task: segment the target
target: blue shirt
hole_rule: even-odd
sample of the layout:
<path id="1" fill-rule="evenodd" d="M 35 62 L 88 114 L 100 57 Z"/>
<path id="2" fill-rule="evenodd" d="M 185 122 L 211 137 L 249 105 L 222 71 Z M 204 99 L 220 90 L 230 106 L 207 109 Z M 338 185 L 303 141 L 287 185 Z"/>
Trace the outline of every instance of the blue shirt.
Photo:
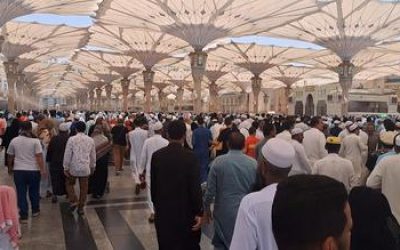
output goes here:
<path id="1" fill-rule="evenodd" d="M 202 153 L 208 155 L 208 154 L 210 143 L 212 140 L 212 135 L 209 129 L 201 126 L 200 127 L 196 129 L 193 131 L 192 140 L 193 149 L 195 152 L 196 153 Z"/>

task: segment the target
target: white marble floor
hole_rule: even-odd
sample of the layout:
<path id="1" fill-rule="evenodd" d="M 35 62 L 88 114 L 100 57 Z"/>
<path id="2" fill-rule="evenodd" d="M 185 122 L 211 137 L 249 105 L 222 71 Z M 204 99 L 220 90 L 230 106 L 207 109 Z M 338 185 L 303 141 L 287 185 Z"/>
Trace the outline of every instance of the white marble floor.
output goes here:
<path id="1" fill-rule="evenodd" d="M 68 205 L 63 197 L 57 204 L 52 204 L 50 200 L 45 198 L 41 200 L 41 215 L 37 218 L 30 219 L 28 224 L 21 226 L 23 235 L 21 241 L 20 249 L 45 250 L 45 249 L 60 250 L 94 249 L 107 250 L 120 250 L 129 249 L 134 250 L 149 249 L 158 249 L 157 243 L 155 229 L 153 224 L 149 224 L 148 220 L 149 212 L 147 208 L 146 198 L 146 192 L 142 191 L 139 196 L 134 196 L 134 184 L 127 169 L 121 176 L 115 176 L 111 166 L 109 175 L 110 187 L 110 193 L 105 195 L 101 200 L 88 200 L 88 204 L 86 208 L 86 215 L 82 218 L 71 214 L 68 210 Z M 13 186 L 12 178 L 8 175 L 6 169 L 0 164 L 0 184 Z M 201 247 L 206 250 L 212 249 L 210 238 L 203 233 Z"/>

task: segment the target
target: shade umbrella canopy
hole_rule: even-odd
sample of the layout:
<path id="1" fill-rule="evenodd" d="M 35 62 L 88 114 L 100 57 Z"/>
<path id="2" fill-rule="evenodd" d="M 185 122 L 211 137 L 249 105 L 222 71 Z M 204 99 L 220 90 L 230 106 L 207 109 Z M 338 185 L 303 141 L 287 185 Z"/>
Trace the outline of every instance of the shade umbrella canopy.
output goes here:
<path id="1" fill-rule="evenodd" d="M 113 25 L 104 25 L 97 23 L 92 27 L 90 28 L 91 36 L 88 45 L 99 48 L 104 48 L 122 53 L 133 57 L 140 62 L 141 62 L 146 69 L 151 69 L 158 64 L 169 64 L 178 62 L 181 58 L 174 58 L 180 55 L 188 53 L 188 43 L 178 38 L 162 32 L 155 32 L 144 30 L 140 30 L 128 28 L 123 28 Z"/>
<path id="2" fill-rule="evenodd" d="M 267 70 L 276 66 L 291 62 L 315 57 L 324 55 L 325 53 L 320 51 L 309 49 L 289 48 L 285 47 L 269 46 L 260 45 L 255 43 L 238 43 L 233 42 L 217 46 L 215 49 L 210 50 L 210 55 L 217 57 L 225 61 L 231 62 L 238 66 L 247 70 L 255 76 L 259 76 Z"/>
<path id="3" fill-rule="evenodd" d="M 253 34 L 271 29 L 301 18 L 309 14 L 316 12 L 322 6 L 326 4 L 322 2 L 313 0 L 298 1 L 296 0 L 284 0 L 280 1 L 270 0 L 225 0 L 215 1 L 211 0 L 199 1 L 171 0 L 172 1 L 151 0 L 138 0 L 134 1 L 126 0 L 106 0 L 102 5 L 99 11 L 98 15 L 100 22 L 124 27 L 143 28 L 149 30 L 165 32 L 177 37 L 187 42 L 196 50 L 201 50 L 213 41 L 226 37 Z"/>
<path id="4" fill-rule="evenodd" d="M 265 33 L 271 36 L 290 38 L 311 42 L 329 49 L 343 60 L 350 60 L 364 49 L 378 45 L 383 42 L 397 38 L 400 33 L 400 2 L 396 1 L 360 0 L 336 0 L 331 3 L 321 8 L 319 12 L 308 15 L 304 18 Z"/>
<path id="5" fill-rule="evenodd" d="M 9 21 L 17 17 L 35 13 L 57 14 L 60 15 L 95 15 L 95 12 L 98 8 L 98 4 L 102 2 L 101 0 L 2 0 L 0 3 L 0 27 Z"/>

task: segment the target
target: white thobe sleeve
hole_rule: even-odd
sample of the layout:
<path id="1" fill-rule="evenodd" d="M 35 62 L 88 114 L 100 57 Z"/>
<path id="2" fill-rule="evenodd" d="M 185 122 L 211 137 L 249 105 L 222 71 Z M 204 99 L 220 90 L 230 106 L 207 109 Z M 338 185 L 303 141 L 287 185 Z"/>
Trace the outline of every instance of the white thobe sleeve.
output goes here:
<path id="1" fill-rule="evenodd" d="M 359 139 L 359 146 L 361 154 L 366 154 L 368 151 L 368 146 L 363 143 L 361 139 Z"/>
<path id="2" fill-rule="evenodd" d="M 350 185 L 350 189 L 354 187 L 359 185 L 359 179 L 355 176 L 354 169 L 352 165 L 353 164 L 349 164 L 350 167 L 347 169 L 349 169 Z"/>
<path id="3" fill-rule="evenodd" d="M 380 189 L 382 184 L 382 178 L 384 166 L 381 163 L 385 161 L 380 161 L 374 169 L 368 178 L 367 181 L 366 185 L 369 187 L 377 189 Z"/>
<path id="4" fill-rule="evenodd" d="M 316 162 L 315 162 L 312 168 L 312 174 L 315 175 L 319 175 L 319 161 L 318 161 Z"/>
<path id="5" fill-rule="evenodd" d="M 304 170 L 308 171 L 307 172 L 307 174 L 311 174 L 312 173 L 312 169 L 308 158 L 305 152 L 304 147 L 303 147 L 300 145 L 299 144 L 297 152 L 299 153 L 299 160 L 302 167 L 303 165 Z"/>
<path id="6" fill-rule="evenodd" d="M 255 218 L 252 218 L 248 206 L 247 200 L 244 198 L 241 202 L 238 212 L 233 235 L 230 247 L 230 250 L 257 250 L 257 244 L 256 223 Z"/>
<path id="7" fill-rule="evenodd" d="M 324 135 L 322 134 L 321 133 L 320 140 L 320 159 L 321 159 L 327 156 L 328 154 L 328 153 L 325 147 L 326 145 L 326 139 Z"/>
<path id="8" fill-rule="evenodd" d="M 145 168 L 147 171 L 146 166 L 148 160 L 149 162 L 148 147 L 148 143 L 149 142 L 145 141 L 143 146 L 139 160 L 137 163 L 139 164 L 137 166 L 139 170 L 139 173 L 142 173 Z M 145 173 L 149 175 L 151 173 Z"/>
<path id="9" fill-rule="evenodd" d="M 340 157 L 345 158 L 344 152 L 345 148 L 345 141 L 344 139 L 341 143 L 340 149 L 338 154 L 339 154 Z"/>

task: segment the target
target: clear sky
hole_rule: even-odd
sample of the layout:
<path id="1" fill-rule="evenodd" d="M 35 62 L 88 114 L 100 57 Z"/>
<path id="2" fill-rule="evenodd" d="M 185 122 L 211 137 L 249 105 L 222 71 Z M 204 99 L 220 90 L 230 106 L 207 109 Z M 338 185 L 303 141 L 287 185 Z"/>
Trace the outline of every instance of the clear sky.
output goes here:
<path id="1" fill-rule="evenodd" d="M 64 16 L 41 14 L 34 14 L 15 19 L 19 21 L 30 22 L 35 22 L 47 24 L 64 24 L 77 27 L 87 27 L 92 25 L 93 21 L 91 17 L 85 16 Z M 267 37 L 248 36 L 246 37 L 236 38 L 232 39 L 237 42 L 242 42 L 246 43 L 255 42 L 258 44 L 267 45 L 272 45 L 286 47 L 311 48 L 316 49 L 321 49 L 321 47 L 310 43 L 293 40 L 285 39 L 279 39 Z"/>

